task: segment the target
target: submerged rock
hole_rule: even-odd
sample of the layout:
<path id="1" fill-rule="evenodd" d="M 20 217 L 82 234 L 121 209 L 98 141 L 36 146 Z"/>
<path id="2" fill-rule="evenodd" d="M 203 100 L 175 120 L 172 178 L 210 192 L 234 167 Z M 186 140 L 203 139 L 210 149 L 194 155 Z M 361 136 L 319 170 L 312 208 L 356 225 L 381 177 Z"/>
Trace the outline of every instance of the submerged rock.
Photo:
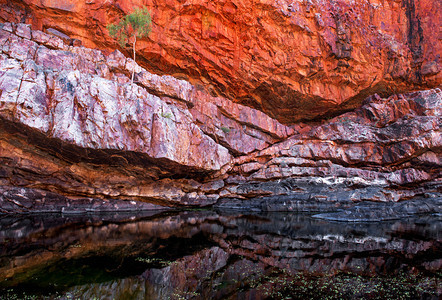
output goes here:
<path id="1" fill-rule="evenodd" d="M 436 214 L 442 212 L 442 198 L 440 194 L 438 197 L 432 198 L 410 200 L 397 203 L 383 203 L 363 202 L 338 212 L 317 214 L 312 217 L 334 221 L 349 222 L 375 222 L 387 220 L 406 218 L 418 214 Z"/>

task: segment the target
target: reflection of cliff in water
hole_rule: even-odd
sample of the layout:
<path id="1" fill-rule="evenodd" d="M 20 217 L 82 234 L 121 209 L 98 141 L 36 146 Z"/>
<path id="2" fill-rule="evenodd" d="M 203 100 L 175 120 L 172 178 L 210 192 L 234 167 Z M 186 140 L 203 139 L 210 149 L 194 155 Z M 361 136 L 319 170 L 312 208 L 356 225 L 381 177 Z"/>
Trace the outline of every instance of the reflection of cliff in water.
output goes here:
<path id="1" fill-rule="evenodd" d="M 221 213 L 210 211 L 188 211 L 184 212 L 149 213 L 137 215 L 64 216 L 54 215 L 0 218 L 0 287 L 5 290 L 15 286 L 16 290 L 55 292 L 88 298 L 99 297 L 120 298 L 126 293 L 138 298 L 152 299 L 172 297 L 177 293 L 186 298 L 221 298 L 237 296 L 255 298 L 265 297 L 271 290 L 285 288 L 283 279 L 294 278 L 301 273 L 316 278 L 338 274 L 352 274 L 360 276 L 398 276 L 402 274 L 422 274 L 426 277 L 428 288 L 440 295 L 440 271 L 442 267 L 441 232 L 442 226 L 439 218 L 433 216 L 379 223 L 367 223 L 343 224 L 314 219 L 305 215 L 278 213 L 257 214 Z"/>

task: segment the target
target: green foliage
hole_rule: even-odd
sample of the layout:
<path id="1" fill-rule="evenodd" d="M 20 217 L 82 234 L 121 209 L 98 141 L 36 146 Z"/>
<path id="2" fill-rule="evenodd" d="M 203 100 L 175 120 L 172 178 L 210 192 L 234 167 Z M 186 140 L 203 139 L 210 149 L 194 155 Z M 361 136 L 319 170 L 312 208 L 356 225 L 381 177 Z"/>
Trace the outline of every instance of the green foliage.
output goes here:
<path id="1" fill-rule="evenodd" d="M 171 119 L 172 117 L 171 113 L 165 113 L 161 112 L 161 117 Z"/>
<path id="2" fill-rule="evenodd" d="M 151 17 L 149 12 L 146 7 L 142 7 L 144 8 L 139 8 L 130 14 L 123 17 L 118 23 L 114 24 L 109 24 L 107 27 L 110 35 L 117 40 L 121 47 L 125 47 L 126 44 L 130 42 L 133 46 L 133 58 L 136 62 L 136 49 L 135 49 L 137 38 L 141 38 L 146 36 L 150 33 L 151 29 Z M 134 78 L 134 68 L 132 71 L 132 78 L 131 80 L 133 84 Z"/>
<path id="3" fill-rule="evenodd" d="M 125 16 L 117 23 L 113 24 L 109 24 L 107 27 L 110 35 L 117 40 L 120 46 L 124 47 L 126 43 L 133 42 L 132 39 L 141 38 L 146 36 L 150 33 L 151 29 L 151 17 L 149 12 L 146 7 L 142 7 L 144 8 L 139 8 L 130 14 Z"/>
<path id="4" fill-rule="evenodd" d="M 220 128 L 224 133 L 228 133 L 232 130 L 230 128 L 223 126 Z"/>

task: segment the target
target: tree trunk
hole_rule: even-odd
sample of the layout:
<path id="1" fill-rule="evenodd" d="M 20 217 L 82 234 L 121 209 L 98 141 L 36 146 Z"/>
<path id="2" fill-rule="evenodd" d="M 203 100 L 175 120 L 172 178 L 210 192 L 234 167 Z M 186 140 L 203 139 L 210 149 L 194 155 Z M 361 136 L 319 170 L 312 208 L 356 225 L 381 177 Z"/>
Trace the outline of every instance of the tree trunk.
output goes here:
<path id="1" fill-rule="evenodd" d="M 133 48 L 133 52 L 134 66 L 132 72 L 132 77 L 131 81 L 133 85 L 134 79 L 135 66 L 136 60 L 136 52 L 135 48 L 136 40 L 137 37 L 135 33 L 134 37 Z"/>

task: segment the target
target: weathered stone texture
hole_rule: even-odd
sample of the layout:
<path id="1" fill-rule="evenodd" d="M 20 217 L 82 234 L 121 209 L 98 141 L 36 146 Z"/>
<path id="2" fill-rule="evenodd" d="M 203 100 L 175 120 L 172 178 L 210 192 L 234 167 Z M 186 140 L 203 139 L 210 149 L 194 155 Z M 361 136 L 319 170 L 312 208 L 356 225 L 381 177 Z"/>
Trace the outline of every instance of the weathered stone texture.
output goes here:
<path id="1" fill-rule="evenodd" d="M 133 1 L 114 3 L 105 2 L 1 1 L 1 19 L 28 23 L 0 23 L 0 184 L 6 191 L 18 187 L 28 189 L 26 201 L 45 191 L 56 192 L 68 202 L 75 199 L 119 199 L 134 200 L 169 206 L 259 207 L 265 210 L 324 210 L 331 205 L 344 208 L 350 203 L 363 201 L 394 202 L 420 197 L 441 199 L 441 103 L 440 40 L 432 32 L 441 25 L 434 13 L 440 11 L 439 1 L 364 1 L 356 5 L 351 1 L 262 1 L 258 3 L 241 2 L 176 2 L 146 3 L 153 15 L 154 29 L 151 35 L 138 43 L 140 66 L 119 51 L 108 51 L 118 46 L 107 35 L 104 26 L 140 3 Z M 81 47 L 80 39 L 84 45 L 98 47 L 104 50 Z M 131 72 L 135 70 L 135 83 L 129 80 Z M 1 201 L 11 199 L 2 192 Z"/>
<path id="2" fill-rule="evenodd" d="M 54 190 L 66 194 L 77 194 L 96 197 L 114 197 L 180 204 L 212 204 L 219 196 L 209 195 L 219 189 L 208 188 L 198 189 L 199 184 L 171 180 L 166 177 L 200 177 L 218 170 L 230 162 L 233 155 L 242 155 L 265 148 L 293 134 L 294 130 L 258 111 L 219 97 L 214 97 L 185 81 L 169 76 L 159 76 L 148 72 L 117 51 L 106 56 L 99 50 L 65 45 L 64 41 L 39 31 L 29 31 L 25 39 L 18 35 L 29 27 L 18 24 L 5 23 L 0 30 L 0 86 L 1 148 L 2 170 L 6 175 L 2 181 L 9 185 L 17 185 Z M 137 70 L 136 83 L 131 83 L 128 77 L 133 67 Z"/>
<path id="3" fill-rule="evenodd" d="M 58 41 L 67 35 L 66 42 L 82 41 L 85 46 L 112 49 L 117 46 L 108 35 L 105 26 L 137 6 L 146 5 L 152 14 L 154 27 L 150 36 L 139 41 L 138 52 L 144 59 L 142 64 L 157 72 L 185 77 L 208 86 L 213 90 L 236 101 L 256 107 L 282 122 L 290 123 L 357 107 L 368 95 L 376 93 L 386 96 L 394 93 L 440 86 L 442 76 L 440 60 L 442 47 L 437 33 L 442 25 L 439 13 L 442 9 L 440 1 L 417 0 L 359 1 L 346 0 L 330 1 L 319 0 L 299 1 L 250 0 L 208 1 L 141 1 L 137 0 L 117 1 L 43 1 L 29 0 L 21 1 L 1 0 L 0 20 L 31 23 L 34 29 L 44 29 L 56 35 Z"/>

